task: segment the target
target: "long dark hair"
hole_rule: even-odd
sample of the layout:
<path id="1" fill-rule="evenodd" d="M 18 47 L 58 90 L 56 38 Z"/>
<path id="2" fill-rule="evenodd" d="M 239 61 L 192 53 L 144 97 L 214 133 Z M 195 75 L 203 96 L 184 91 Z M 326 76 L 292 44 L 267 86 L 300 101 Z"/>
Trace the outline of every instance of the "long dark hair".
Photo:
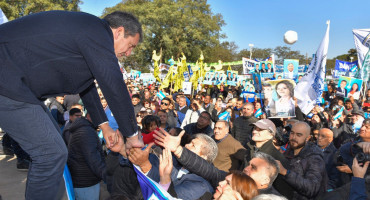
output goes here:
<path id="1" fill-rule="evenodd" d="M 277 91 L 278 86 L 281 84 L 285 84 L 288 88 L 290 93 L 290 95 L 293 99 L 294 95 L 294 88 L 293 84 L 289 81 L 287 80 L 283 80 L 276 84 L 275 89 Z M 281 98 L 277 92 L 276 92 L 278 97 L 279 99 Z"/>

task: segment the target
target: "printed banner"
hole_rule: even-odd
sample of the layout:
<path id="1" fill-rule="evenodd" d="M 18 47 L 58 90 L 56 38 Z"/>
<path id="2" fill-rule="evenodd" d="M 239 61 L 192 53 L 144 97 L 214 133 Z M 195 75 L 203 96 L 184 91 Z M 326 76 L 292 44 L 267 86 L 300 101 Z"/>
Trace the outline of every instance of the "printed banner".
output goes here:
<path id="1" fill-rule="evenodd" d="M 284 59 L 284 79 L 289 79 L 294 80 L 298 79 L 298 74 L 299 60 L 295 59 Z"/>
<path id="2" fill-rule="evenodd" d="M 343 61 L 336 59 L 335 67 L 333 75 L 334 78 L 338 78 L 341 76 L 345 76 L 354 77 L 355 73 L 356 74 L 358 62 L 357 61 L 353 62 L 349 62 Z"/>
<path id="3" fill-rule="evenodd" d="M 236 85 L 238 81 L 238 71 L 227 70 L 226 75 L 227 73 L 226 79 L 227 85 L 236 86 Z"/>
<path id="4" fill-rule="evenodd" d="M 248 59 L 249 58 L 244 58 L 244 57 L 242 58 L 243 64 L 243 74 L 249 74 L 253 72 L 254 70 L 255 65 L 256 61 Z"/>

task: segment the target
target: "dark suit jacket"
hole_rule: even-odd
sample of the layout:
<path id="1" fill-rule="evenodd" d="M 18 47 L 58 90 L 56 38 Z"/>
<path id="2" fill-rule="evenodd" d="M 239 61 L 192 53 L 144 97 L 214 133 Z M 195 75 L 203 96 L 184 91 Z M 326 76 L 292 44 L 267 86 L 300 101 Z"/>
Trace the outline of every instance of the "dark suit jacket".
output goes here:
<path id="1" fill-rule="evenodd" d="M 91 116 L 95 126 L 108 121 L 100 101 L 94 81 L 96 79 L 118 123 L 120 130 L 124 136 L 129 136 L 137 131 L 137 126 L 133 108 L 128 91 L 123 79 L 114 50 L 113 34 L 107 22 L 95 16 L 81 12 L 50 11 L 30 15 L 0 25 L 0 95 L 6 96 L 17 101 L 39 104 L 44 100 L 49 97 L 67 94 L 79 94 Z"/>

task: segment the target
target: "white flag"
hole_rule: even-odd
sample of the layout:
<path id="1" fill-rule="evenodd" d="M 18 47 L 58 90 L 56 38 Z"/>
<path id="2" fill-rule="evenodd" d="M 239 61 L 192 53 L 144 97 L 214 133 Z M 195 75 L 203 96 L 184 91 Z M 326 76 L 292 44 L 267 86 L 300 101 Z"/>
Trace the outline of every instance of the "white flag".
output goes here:
<path id="1" fill-rule="evenodd" d="M 302 78 L 296 86 L 294 90 L 294 95 L 298 101 L 298 105 L 302 112 L 307 115 L 314 107 L 316 101 L 322 94 L 324 87 L 324 83 L 326 67 L 327 54 L 329 42 L 330 21 L 327 21 L 327 28 L 326 33 L 311 63 Z"/>
<path id="2" fill-rule="evenodd" d="M 354 29 L 353 31 L 355 44 L 357 52 L 358 58 L 358 64 L 361 70 L 360 73 L 361 73 L 361 77 L 365 82 L 369 80 L 369 74 L 370 68 L 369 61 L 370 63 L 369 57 L 370 37 L 370 29 Z"/>
<path id="3" fill-rule="evenodd" d="M 0 9 L 0 24 L 2 24 L 8 22 L 8 20 L 4 13 L 3 12 L 1 8 Z"/>
<path id="4" fill-rule="evenodd" d="M 362 66 L 364 59 L 365 56 L 369 50 L 370 40 L 370 29 L 353 29 L 353 32 L 355 44 L 358 56 L 358 63 L 360 67 Z"/>

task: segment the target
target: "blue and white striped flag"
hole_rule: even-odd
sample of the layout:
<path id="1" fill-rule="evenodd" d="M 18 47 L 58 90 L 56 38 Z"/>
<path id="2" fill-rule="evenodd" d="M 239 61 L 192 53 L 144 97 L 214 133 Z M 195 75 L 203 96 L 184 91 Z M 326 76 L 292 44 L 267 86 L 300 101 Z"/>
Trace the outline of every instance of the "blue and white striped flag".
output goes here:
<path id="1" fill-rule="evenodd" d="M 161 100 L 167 96 L 162 92 L 164 91 L 160 91 L 156 94 L 159 99 L 160 97 L 160 101 Z"/>
<path id="2" fill-rule="evenodd" d="M 341 117 L 344 109 L 343 105 L 341 108 L 334 117 L 334 121 L 335 120 Z"/>
<path id="3" fill-rule="evenodd" d="M 4 13 L 3 12 L 1 8 L 0 9 L 0 24 L 2 24 L 8 22 L 8 20 Z"/>
<path id="4" fill-rule="evenodd" d="M 134 164 L 134 169 L 137 174 L 138 181 L 140 185 L 141 189 L 144 199 L 149 200 L 174 200 L 177 198 L 174 198 L 157 183 L 145 175 L 140 169 L 140 168 L 135 165 Z"/>
<path id="5" fill-rule="evenodd" d="M 370 66 L 370 57 L 369 53 L 370 41 L 370 29 L 353 29 L 353 32 L 355 44 L 357 52 L 358 60 L 358 64 L 361 71 L 361 77 L 365 83 L 369 80 Z"/>
<path id="6" fill-rule="evenodd" d="M 229 122 L 230 118 L 231 117 L 229 112 L 225 111 L 224 112 L 218 115 L 219 120 L 224 120 L 228 122 Z"/>
<path id="7" fill-rule="evenodd" d="M 263 114 L 262 110 L 261 109 L 260 107 L 257 111 L 256 109 L 256 112 L 254 114 L 255 117 L 257 118 Z"/>

